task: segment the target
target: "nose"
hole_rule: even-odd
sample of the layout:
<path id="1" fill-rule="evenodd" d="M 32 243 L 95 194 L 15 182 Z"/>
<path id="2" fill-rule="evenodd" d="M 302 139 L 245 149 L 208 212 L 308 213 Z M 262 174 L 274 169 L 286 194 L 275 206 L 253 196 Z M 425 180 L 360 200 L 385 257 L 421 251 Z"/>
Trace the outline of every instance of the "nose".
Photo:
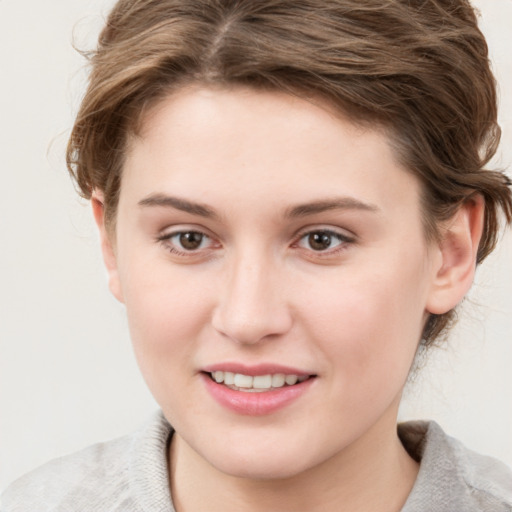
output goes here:
<path id="1" fill-rule="evenodd" d="M 282 272 L 266 258 L 251 253 L 239 258 L 227 269 L 224 281 L 219 284 L 219 299 L 213 312 L 212 323 L 213 327 L 223 335 L 238 343 L 247 345 L 256 344 L 264 340 L 273 339 L 289 331 L 292 325 L 292 317 L 289 305 L 285 299 L 286 289 Z"/>

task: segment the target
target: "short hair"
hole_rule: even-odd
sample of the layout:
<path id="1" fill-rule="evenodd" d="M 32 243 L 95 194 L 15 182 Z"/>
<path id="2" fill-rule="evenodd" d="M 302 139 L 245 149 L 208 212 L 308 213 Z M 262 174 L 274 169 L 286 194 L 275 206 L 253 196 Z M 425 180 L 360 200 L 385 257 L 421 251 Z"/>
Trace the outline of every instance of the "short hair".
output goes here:
<path id="1" fill-rule="evenodd" d="M 499 144 L 496 84 L 490 68 L 486 40 L 479 29 L 475 12 L 468 0 L 270 0 L 119 0 L 109 15 L 95 51 L 90 54 L 91 70 L 89 84 L 68 143 L 67 165 L 83 197 L 90 198 L 94 188 L 104 192 L 106 226 L 114 226 L 127 141 L 137 130 L 145 112 L 172 92 L 188 84 L 231 86 L 242 85 L 258 89 L 283 91 L 306 98 L 325 98 L 351 121 L 385 128 L 400 163 L 418 178 L 422 186 L 422 210 L 426 237 L 437 238 L 439 222 L 450 218 L 460 206 L 477 193 L 485 199 L 484 229 L 476 260 L 479 264 L 494 248 L 499 234 L 500 210 L 509 224 L 512 220 L 511 183 L 503 172 L 486 169 Z M 423 344 L 428 345 L 452 322 L 453 310 L 443 315 L 431 315 L 423 332 Z"/>

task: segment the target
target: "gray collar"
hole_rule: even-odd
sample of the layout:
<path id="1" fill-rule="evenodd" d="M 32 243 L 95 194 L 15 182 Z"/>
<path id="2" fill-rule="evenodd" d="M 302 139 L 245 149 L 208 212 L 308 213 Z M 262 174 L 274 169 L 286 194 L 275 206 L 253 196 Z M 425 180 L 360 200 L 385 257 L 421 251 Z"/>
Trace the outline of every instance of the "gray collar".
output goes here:
<path id="1" fill-rule="evenodd" d="M 406 422 L 398 425 L 398 434 L 404 446 L 412 457 L 420 463 L 419 474 L 402 512 L 512 512 L 512 473 L 508 467 L 492 458 L 480 455 L 467 449 L 458 441 L 446 435 L 439 425 L 434 422 Z M 172 429 L 162 413 L 158 411 L 132 440 L 130 463 L 130 486 L 141 510 L 145 512 L 174 512 L 170 495 L 166 455 Z"/>
<path id="2" fill-rule="evenodd" d="M 446 435 L 436 422 L 418 422 L 401 423 L 398 427 L 398 434 L 405 448 L 414 459 L 421 462 L 418 476 L 412 491 L 401 512 L 409 512 L 431 511 L 438 512 L 480 512 L 484 511 L 501 512 L 512 512 L 512 472 L 502 463 L 490 457 L 480 455 L 468 449 L 460 442 Z"/>

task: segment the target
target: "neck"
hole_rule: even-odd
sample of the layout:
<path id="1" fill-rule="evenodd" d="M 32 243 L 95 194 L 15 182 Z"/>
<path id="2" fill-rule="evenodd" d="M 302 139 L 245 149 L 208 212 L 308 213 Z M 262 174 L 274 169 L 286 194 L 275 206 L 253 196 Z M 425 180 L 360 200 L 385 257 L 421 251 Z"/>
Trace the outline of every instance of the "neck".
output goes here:
<path id="1" fill-rule="evenodd" d="M 397 512 L 401 510 L 412 488 L 418 472 L 418 465 L 406 452 L 396 434 L 396 417 L 387 429 L 373 428 L 352 445 L 321 464 L 301 473 L 285 479 L 253 479 L 236 477 L 219 471 L 200 456 L 176 433 L 173 438 L 170 449 L 170 482 L 174 505 L 177 512 L 187 512 L 206 509 L 212 512 L 249 512 L 265 510 L 301 510 L 329 512 L 361 512 L 369 510 L 377 512 Z"/>

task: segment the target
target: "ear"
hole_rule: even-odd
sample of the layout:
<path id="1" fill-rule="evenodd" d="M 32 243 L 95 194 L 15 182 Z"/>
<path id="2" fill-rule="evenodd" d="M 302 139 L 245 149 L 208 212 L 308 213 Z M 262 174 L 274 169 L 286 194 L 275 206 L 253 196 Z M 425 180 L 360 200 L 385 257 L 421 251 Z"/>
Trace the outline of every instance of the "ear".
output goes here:
<path id="1" fill-rule="evenodd" d="M 464 203 L 453 217 L 442 227 L 441 238 L 436 248 L 440 257 L 437 261 L 435 272 L 427 304 L 427 312 L 434 314 L 444 314 L 452 309 L 461 302 L 473 283 L 476 267 L 477 252 L 483 229 L 485 204 L 482 196 L 476 195 Z"/>
<path id="2" fill-rule="evenodd" d="M 112 238 L 108 232 L 105 225 L 104 198 L 103 192 L 94 189 L 91 199 L 91 204 L 95 221 L 99 231 L 102 254 L 105 266 L 107 271 L 109 288 L 112 293 L 120 302 L 124 302 L 120 281 L 114 244 Z"/>

